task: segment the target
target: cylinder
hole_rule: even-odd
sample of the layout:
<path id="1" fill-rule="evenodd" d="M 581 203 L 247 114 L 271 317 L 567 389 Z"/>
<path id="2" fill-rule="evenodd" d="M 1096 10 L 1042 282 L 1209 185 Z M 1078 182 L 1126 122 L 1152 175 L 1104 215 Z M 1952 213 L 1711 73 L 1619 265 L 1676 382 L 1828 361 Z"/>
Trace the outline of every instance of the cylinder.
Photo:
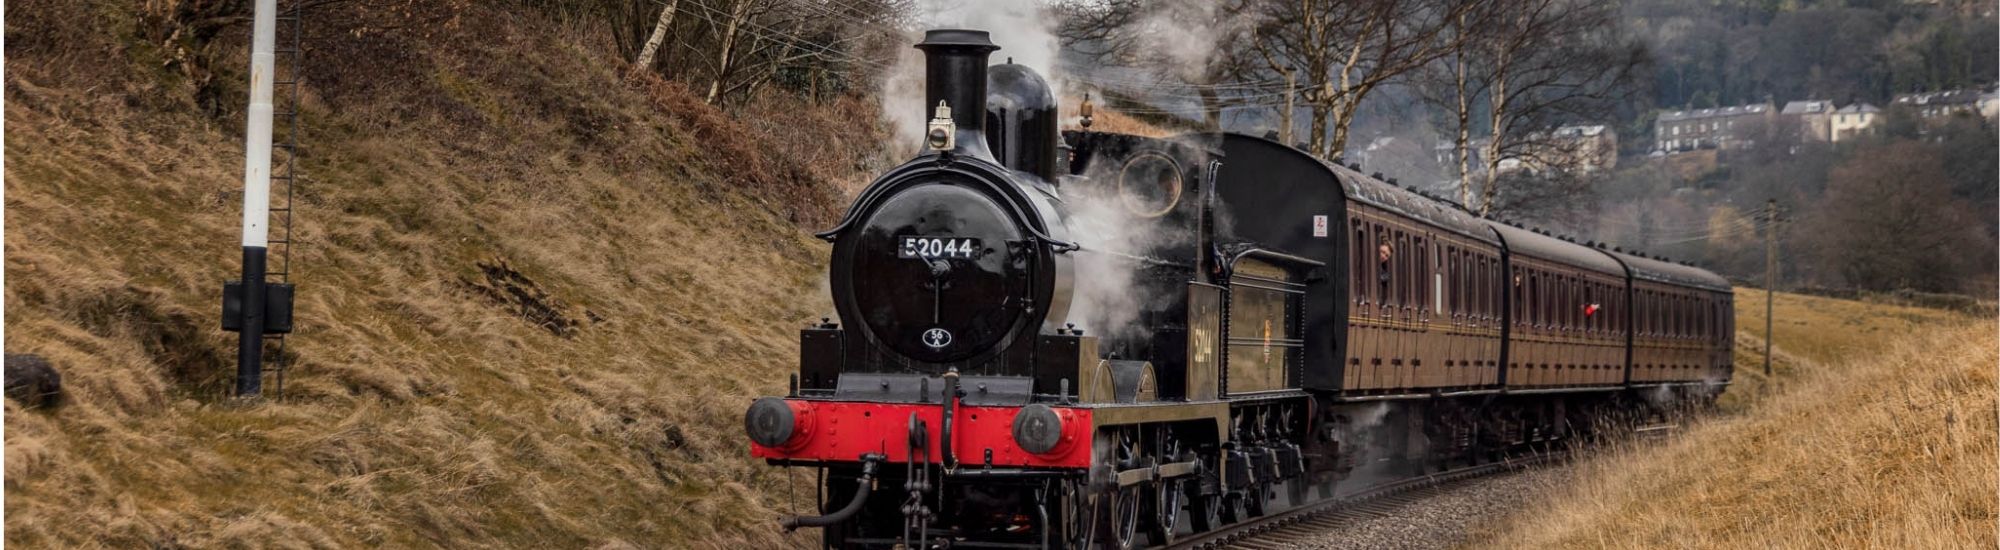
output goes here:
<path id="1" fill-rule="evenodd" d="M 987 68 L 989 53 L 1000 49 L 990 41 L 989 32 L 969 29 L 934 29 L 926 32 L 925 40 L 915 46 L 926 55 L 926 92 L 923 115 L 926 120 L 931 119 L 941 102 L 951 109 L 951 118 L 956 128 L 954 153 L 992 158 L 985 142 L 984 129 L 987 89 Z"/>

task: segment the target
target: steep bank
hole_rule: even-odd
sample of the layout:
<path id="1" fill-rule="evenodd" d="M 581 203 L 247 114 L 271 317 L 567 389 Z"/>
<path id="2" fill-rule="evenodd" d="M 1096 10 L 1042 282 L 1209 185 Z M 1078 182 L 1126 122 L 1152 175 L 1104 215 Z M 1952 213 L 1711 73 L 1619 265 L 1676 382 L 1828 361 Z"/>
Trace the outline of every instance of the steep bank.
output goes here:
<path id="1" fill-rule="evenodd" d="M 237 269 L 244 24 L 226 24 L 200 44 L 172 31 L 197 27 L 172 9 L 123 3 L 27 1 L 9 4 L 6 88 L 6 350 L 47 356 L 63 373 L 69 402 L 49 410 L 6 409 L 6 542 L 23 546 L 530 547 L 784 545 L 771 520 L 787 506 L 785 478 L 746 458 L 737 416 L 750 396 L 779 392 L 796 353 L 795 329 L 827 309 L 818 289 L 825 248 L 806 233 L 836 215 L 842 181 L 874 163 L 873 101 L 850 97 L 818 106 L 773 93 L 726 116 L 670 82 L 628 81 L 600 33 L 506 4 L 462 10 L 339 4 L 316 14 L 308 39 L 303 172 L 294 258 L 299 322 L 283 398 L 244 408 L 223 398 L 235 339 L 217 328 L 218 286 Z M 810 149 L 812 164 L 789 153 Z"/>

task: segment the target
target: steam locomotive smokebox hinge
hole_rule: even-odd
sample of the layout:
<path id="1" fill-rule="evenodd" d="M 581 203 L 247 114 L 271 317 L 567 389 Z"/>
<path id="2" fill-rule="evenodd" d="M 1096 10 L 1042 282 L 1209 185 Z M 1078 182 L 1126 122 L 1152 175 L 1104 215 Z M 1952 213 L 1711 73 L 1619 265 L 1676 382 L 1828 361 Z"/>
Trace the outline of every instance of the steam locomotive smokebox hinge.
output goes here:
<path id="1" fill-rule="evenodd" d="M 294 286 L 288 283 L 266 283 L 264 306 L 264 334 L 285 334 L 292 331 L 293 304 Z M 231 280 L 226 282 L 223 291 L 222 329 L 239 333 L 242 329 L 244 286 L 240 280 Z"/>

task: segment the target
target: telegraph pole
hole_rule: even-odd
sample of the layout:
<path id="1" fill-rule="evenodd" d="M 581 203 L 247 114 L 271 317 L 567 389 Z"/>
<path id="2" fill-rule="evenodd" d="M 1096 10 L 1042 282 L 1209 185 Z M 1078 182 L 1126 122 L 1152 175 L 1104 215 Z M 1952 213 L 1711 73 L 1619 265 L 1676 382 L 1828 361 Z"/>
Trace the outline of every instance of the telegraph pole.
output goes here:
<path id="1" fill-rule="evenodd" d="M 1774 318 L 1774 302 L 1777 261 L 1776 233 L 1778 228 L 1777 209 L 1775 199 L 1768 199 L 1765 213 L 1767 250 L 1766 283 L 1767 308 L 1766 313 L 1766 343 L 1764 353 L 1764 371 L 1767 381 L 1772 379 L 1772 349 Z"/>

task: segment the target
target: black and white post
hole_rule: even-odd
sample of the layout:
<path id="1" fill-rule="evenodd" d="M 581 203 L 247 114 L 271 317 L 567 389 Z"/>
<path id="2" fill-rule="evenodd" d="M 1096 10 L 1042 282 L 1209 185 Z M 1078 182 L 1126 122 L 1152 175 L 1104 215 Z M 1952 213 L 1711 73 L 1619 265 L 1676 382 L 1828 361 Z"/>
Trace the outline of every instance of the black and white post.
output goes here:
<path id="1" fill-rule="evenodd" d="M 254 7 L 250 79 L 250 96 L 246 129 L 246 160 L 244 176 L 244 208 L 242 222 L 242 310 L 236 390 L 237 397 L 253 397 L 261 394 L 263 342 L 265 332 L 267 247 L 270 221 L 270 196 L 276 27 L 276 0 L 256 0 Z"/>

